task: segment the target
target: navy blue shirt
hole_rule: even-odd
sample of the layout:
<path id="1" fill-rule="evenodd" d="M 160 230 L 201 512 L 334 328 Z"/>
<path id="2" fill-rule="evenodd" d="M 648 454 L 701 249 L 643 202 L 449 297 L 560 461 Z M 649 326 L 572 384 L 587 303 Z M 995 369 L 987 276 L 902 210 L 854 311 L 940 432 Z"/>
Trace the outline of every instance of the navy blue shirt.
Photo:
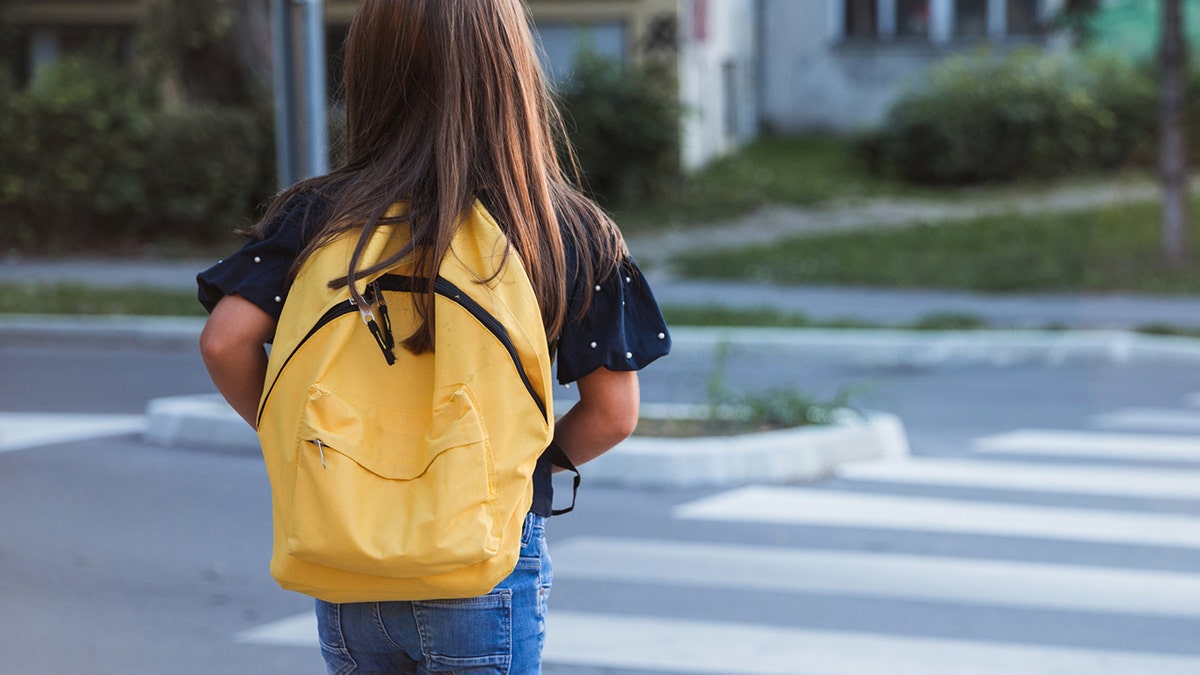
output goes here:
<path id="1" fill-rule="evenodd" d="M 568 290 L 566 322 L 556 345 L 557 379 L 562 385 L 573 382 L 601 367 L 616 371 L 636 371 L 669 352 L 671 340 L 657 302 L 636 263 L 628 258 L 607 275 L 600 273 L 585 315 L 579 315 L 586 291 L 578 272 L 577 257 L 565 236 L 567 244 L 566 259 Z M 319 200 L 300 195 L 283 208 L 268 228 L 263 239 L 250 241 L 237 251 L 198 275 L 198 299 L 210 312 L 222 296 L 236 294 L 258 306 L 275 319 L 279 318 L 289 287 L 289 272 L 294 261 L 315 232 L 324 204 Z M 539 515 L 549 515 L 553 498 L 550 462 L 544 457 L 539 461 L 534 477 L 534 502 L 531 511 Z"/>

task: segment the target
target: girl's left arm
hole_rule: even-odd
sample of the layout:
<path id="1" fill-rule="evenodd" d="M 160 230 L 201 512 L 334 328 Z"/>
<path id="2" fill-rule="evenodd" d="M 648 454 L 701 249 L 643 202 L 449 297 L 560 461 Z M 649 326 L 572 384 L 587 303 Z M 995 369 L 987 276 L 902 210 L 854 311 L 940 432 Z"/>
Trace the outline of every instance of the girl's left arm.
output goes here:
<path id="1" fill-rule="evenodd" d="M 574 464 L 578 466 L 603 454 L 631 435 L 637 424 L 640 400 L 637 371 L 611 371 L 604 367 L 600 367 L 575 382 L 581 399 L 555 423 L 555 441 L 564 451 Z"/>
<path id="2" fill-rule="evenodd" d="M 219 392 L 240 416 L 252 427 L 256 426 L 257 408 L 262 394 L 267 366 L 267 356 L 265 345 L 273 336 L 277 321 L 255 304 L 237 295 L 227 295 L 221 299 L 213 309 L 200 337 L 200 351 L 209 374 Z"/>

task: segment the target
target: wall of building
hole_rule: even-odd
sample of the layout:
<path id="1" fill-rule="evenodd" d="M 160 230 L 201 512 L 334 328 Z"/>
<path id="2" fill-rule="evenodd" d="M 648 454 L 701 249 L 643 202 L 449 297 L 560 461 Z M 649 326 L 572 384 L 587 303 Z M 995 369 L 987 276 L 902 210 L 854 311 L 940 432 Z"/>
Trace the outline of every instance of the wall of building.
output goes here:
<path id="1" fill-rule="evenodd" d="M 891 105 L 906 86 L 919 85 L 929 66 L 953 54 L 974 52 L 985 45 L 996 51 L 1043 41 L 1044 35 L 1006 35 L 1003 22 L 993 19 L 1003 14 L 1005 0 L 988 0 L 989 20 L 983 36 L 954 36 L 953 0 L 928 0 L 932 18 L 924 36 L 898 36 L 894 0 L 876 0 L 881 35 L 848 38 L 846 0 L 763 0 L 763 47 L 764 58 L 761 92 L 761 118 L 764 129 L 782 133 L 823 131 L 843 133 L 853 132 L 880 125 Z M 1038 7 L 1044 21 L 1061 6 L 1061 0 L 1038 0 Z"/>
<path id="2" fill-rule="evenodd" d="M 942 52 L 926 45 L 858 44 L 845 43 L 835 32 L 834 13 L 841 10 L 840 3 L 828 0 L 767 0 L 764 7 L 764 53 L 761 119 L 766 130 L 784 133 L 819 131 L 850 132 L 877 124 L 905 83 L 919 78 L 925 70 Z"/>
<path id="3" fill-rule="evenodd" d="M 759 80 L 760 8 L 765 0 L 527 0 L 541 38 L 546 66 L 553 80 L 567 75 L 575 53 L 585 45 L 628 64 L 656 60 L 677 68 L 681 101 L 686 109 L 682 142 L 682 161 L 687 168 L 697 167 L 732 150 L 755 135 L 759 119 Z M 145 10 L 145 0 L 3 0 L 6 19 L 19 29 L 26 63 L 20 64 L 22 80 L 30 77 L 36 67 L 74 49 L 73 35 L 94 35 L 99 31 L 118 31 L 132 47 L 132 35 Z M 330 90 L 335 92 L 339 79 L 337 56 L 356 5 L 356 0 L 325 0 L 327 48 L 333 58 L 328 70 Z"/>
<path id="4" fill-rule="evenodd" d="M 683 128 L 682 160 L 685 168 L 695 168 L 732 151 L 756 135 L 759 117 L 757 87 L 758 81 L 759 3 L 754 0 L 684 0 L 680 4 L 680 46 L 678 70 L 681 102 L 685 109 Z"/>

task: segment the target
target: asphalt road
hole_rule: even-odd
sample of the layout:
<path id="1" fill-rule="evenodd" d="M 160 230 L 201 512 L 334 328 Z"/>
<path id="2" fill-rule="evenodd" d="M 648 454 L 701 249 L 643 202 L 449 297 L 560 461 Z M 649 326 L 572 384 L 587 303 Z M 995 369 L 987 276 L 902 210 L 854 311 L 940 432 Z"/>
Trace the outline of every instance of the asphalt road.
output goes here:
<path id="1" fill-rule="evenodd" d="M 879 369 L 734 350 L 722 371 L 730 387 L 746 389 L 788 385 L 826 395 L 844 386 L 860 387 L 859 403 L 902 415 L 908 429 L 918 480 L 894 471 L 769 490 L 646 491 L 584 487 L 576 513 L 552 523 L 550 535 L 556 568 L 546 672 L 555 675 L 666 673 L 955 673 L 1200 673 L 1200 541 L 1200 492 L 1189 492 L 1200 469 L 1200 444 L 1149 458 L 1136 455 L 1159 439 L 1190 439 L 1200 428 L 1191 408 L 1199 379 L 1195 368 L 1169 364 L 1132 366 L 1079 362 L 1042 366 Z M 270 521 L 266 476 L 257 458 L 146 445 L 135 435 L 30 446 L 0 453 L 0 604 L 7 619 L 0 635 L 0 673 L 320 673 L 320 658 L 302 628 L 310 600 L 278 590 L 267 575 Z M 150 397 L 212 391 L 191 345 L 90 344 L 0 342 L 0 413 L 140 414 Z M 672 356 L 643 373 L 645 401 L 701 401 L 715 369 L 711 356 Z M 978 442 L 1025 429 L 1088 434 L 1081 452 L 1054 452 L 1054 442 L 994 451 Z M 963 476 L 938 479 L 927 461 L 959 458 L 967 462 Z M 1133 449 L 1103 456 L 1096 448 L 1134 432 Z"/>

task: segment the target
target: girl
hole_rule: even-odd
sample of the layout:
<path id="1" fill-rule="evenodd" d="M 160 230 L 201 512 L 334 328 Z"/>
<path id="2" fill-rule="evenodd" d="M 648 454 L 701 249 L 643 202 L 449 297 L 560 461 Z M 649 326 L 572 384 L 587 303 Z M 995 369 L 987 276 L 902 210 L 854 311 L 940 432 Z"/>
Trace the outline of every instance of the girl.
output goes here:
<path id="1" fill-rule="evenodd" d="M 558 151 L 566 138 L 538 62 L 526 12 L 519 0 L 361 0 L 347 38 L 344 81 L 347 119 L 346 161 L 331 173 L 301 182 L 277 197 L 243 249 L 198 275 L 199 299 L 212 312 L 201 337 L 201 353 L 216 387 L 235 410 L 253 426 L 266 371 L 265 343 L 271 341 L 294 272 L 307 256 L 335 236 L 357 227 L 369 230 L 395 202 L 406 201 L 419 268 L 446 255 L 460 216 L 478 199 L 501 226 L 532 281 L 549 343 L 557 354 L 558 381 L 577 384 L 580 399 L 556 424 L 555 441 L 576 465 L 595 458 L 626 438 L 636 425 L 639 397 L 636 371 L 669 351 L 670 341 L 658 307 L 613 222 L 563 176 Z M 511 575 L 484 597 L 464 600 L 332 604 L 316 601 L 321 648 L 330 673 L 539 673 L 546 601 L 552 573 L 544 541 L 544 524 L 551 505 L 550 464 L 543 457 L 533 477 L 533 506 L 525 521 L 520 560 Z M 425 323 L 403 345 L 417 354 L 431 349 L 432 292 L 414 294 L 414 302 Z"/>

